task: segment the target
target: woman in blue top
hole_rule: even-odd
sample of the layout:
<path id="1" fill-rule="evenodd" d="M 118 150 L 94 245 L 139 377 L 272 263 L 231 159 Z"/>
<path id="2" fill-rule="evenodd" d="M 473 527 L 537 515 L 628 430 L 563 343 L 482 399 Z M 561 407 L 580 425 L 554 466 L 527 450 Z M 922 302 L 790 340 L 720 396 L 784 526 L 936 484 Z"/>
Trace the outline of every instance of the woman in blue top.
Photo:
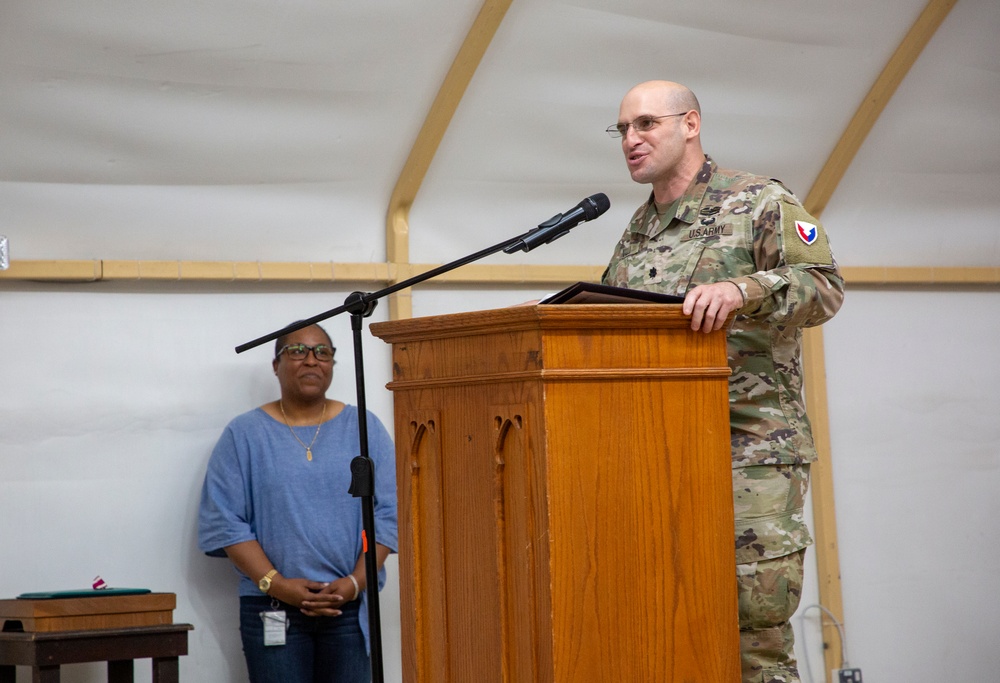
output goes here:
<path id="1" fill-rule="evenodd" d="M 350 462 L 359 454 L 358 408 L 325 397 L 332 380 L 335 350 L 328 334 L 317 324 L 278 338 L 272 367 L 280 385 L 280 398 L 235 418 L 226 428 L 210 458 L 202 492 L 199 514 L 199 547 L 209 555 L 229 558 L 240 574 L 241 634 L 251 683 L 358 683 L 370 681 L 370 671 L 361 503 L 347 492 L 351 482 Z M 380 590 L 385 580 L 384 559 L 398 548 L 393 444 L 385 428 L 374 415 L 368 414 L 369 454 L 375 465 L 375 518 Z"/>

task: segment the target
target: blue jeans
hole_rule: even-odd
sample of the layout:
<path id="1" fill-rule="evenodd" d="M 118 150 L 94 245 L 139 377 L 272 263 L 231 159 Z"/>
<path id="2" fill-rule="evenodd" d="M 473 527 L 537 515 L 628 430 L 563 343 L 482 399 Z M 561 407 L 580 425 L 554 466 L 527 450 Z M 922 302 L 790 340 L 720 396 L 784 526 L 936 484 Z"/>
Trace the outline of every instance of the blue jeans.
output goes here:
<path id="1" fill-rule="evenodd" d="M 344 606 L 342 615 L 338 617 L 308 617 L 291 605 L 280 603 L 278 608 L 285 611 L 290 624 L 287 630 L 285 645 L 264 646 L 264 625 L 260 613 L 272 610 L 272 598 L 262 596 L 240 596 L 240 628 L 250 683 L 371 683 L 371 666 L 357 616 L 362 601 L 354 601 Z"/>

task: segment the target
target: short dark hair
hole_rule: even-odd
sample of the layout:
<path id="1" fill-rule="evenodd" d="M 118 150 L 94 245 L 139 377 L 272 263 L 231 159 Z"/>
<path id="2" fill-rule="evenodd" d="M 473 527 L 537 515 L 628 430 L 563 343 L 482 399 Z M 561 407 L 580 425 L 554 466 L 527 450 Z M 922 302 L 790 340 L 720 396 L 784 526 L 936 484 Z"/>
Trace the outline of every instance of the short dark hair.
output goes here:
<path id="1" fill-rule="evenodd" d="M 274 358 L 277 359 L 281 349 L 287 344 L 287 338 L 293 333 L 289 332 L 275 339 Z M 316 326 L 326 337 L 330 347 L 335 350 L 335 347 L 329 334 L 323 327 L 318 324 L 313 324 L 305 327 L 309 327 Z M 304 321 L 299 320 L 285 326 L 290 327 L 299 324 Z"/>

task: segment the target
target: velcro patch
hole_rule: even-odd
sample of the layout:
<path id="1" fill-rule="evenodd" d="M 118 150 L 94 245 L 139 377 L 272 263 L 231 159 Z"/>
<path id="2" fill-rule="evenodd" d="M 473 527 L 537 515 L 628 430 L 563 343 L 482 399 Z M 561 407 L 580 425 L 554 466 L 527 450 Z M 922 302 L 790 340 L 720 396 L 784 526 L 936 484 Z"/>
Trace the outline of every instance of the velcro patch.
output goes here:
<path id="1" fill-rule="evenodd" d="M 833 265 L 833 259 L 827 236 L 820 223 L 792 198 L 787 196 L 782 198 L 781 209 L 782 234 L 785 260 L 786 264 L 795 264 L 804 263 L 822 265 Z"/>

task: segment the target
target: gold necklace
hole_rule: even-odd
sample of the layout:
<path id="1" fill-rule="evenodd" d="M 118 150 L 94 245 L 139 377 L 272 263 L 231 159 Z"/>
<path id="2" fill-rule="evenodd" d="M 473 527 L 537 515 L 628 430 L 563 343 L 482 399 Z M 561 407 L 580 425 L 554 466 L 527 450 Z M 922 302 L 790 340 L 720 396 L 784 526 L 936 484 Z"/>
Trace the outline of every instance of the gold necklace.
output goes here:
<path id="1" fill-rule="evenodd" d="M 326 401 L 324 398 L 323 408 L 320 421 L 311 442 L 308 446 L 296 435 L 290 424 L 283 407 L 283 403 L 279 398 L 279 406 L 286 425 L 289 429 L 292 435 L 306 450 L 306 456 L 308 461 L 312 461 L 313 457 L 311 449 L 315 443 L 321 428 L 323 422 L 325 418 Z"/>

